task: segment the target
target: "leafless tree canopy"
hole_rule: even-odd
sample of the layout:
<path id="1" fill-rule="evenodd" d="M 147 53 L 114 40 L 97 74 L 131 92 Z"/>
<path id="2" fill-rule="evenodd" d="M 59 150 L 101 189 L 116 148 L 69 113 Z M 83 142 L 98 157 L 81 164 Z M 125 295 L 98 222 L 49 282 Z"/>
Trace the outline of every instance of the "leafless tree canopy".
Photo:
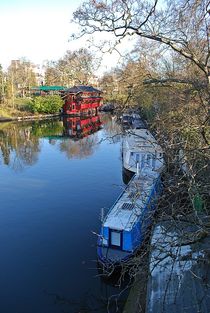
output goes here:
<path id="1" fill-rule="evenodd" d="M 160 4 L 158 0 L 149 1 L 133 0 L 110 0 L 104 1 L 90 0 L 84 2 L 77 10 L 74 14 L 74 21 L 81 26 L 81 30 L 79 34 L 72 36 L 76 37 L 97 32 L 106 32 L 113 33 L 117 39 L 116 43 L 120 41 L 125 37 L 135 35 L 155 41 L 165 45 L 193 63 L 202 71 L 208 85 L 210 81 L 209 59 L 210 55 L 209 36 L 210 27 L 209 22 L 210 18 L 209 13 L 210 12 L 209 1 L 205 0 L 178 0 L 165 2 Z"/>

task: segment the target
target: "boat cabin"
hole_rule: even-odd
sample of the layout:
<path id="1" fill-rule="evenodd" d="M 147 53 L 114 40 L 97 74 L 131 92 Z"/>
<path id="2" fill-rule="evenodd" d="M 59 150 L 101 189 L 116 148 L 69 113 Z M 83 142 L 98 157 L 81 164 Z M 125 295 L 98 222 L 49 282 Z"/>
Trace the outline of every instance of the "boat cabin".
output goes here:
<path id="1" fill-rule="evenodd" d="M 145 238 L 146 232 L 152 221 L 152 216 L 155 209 L 158 196 L 161 190 L 161 179 L 159 173 L 147 168 L 138 175 L 135 175 L 110 210 L 102 223 L 100 237 L 98 243 L 98 254 L 99 262 L 106 265 L 107 264 L 121 263 L 131 257 L 140 246 Z"/>
<path id="2" fill-rule="evenodd" d="M 65 102 L 63 108 L 63 114 L 71 114 L 90 113 L 97 113 L 103 102 L 103 99 L 101 95 L 102 93 L 103 92 L 91 86 L 79 85 L 80 86 L 75 86 L 64 91 L 63 98 Z"/>
<path id="3" fill-rule="evenodd" d="M 136 173 L 137 163 L 139 163 L 141 171 L 145 166 L 148 166 L 154 170 L 161 170 L 164 165 L 164 161 L 163 152 L 161 147 L 151 133 L 146 129 L 136 129 L 131 131 L 123 138 L 122 147 L 123 162 L 123 166 L 126 170 Z"/>

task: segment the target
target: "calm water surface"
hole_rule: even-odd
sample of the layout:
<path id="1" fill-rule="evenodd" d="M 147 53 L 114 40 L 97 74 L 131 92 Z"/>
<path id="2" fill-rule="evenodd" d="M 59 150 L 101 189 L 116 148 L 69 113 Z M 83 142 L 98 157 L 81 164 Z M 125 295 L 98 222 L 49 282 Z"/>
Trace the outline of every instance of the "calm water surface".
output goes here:
<path id="1" fill-rule="evenodd" d="M 121 131 L 111 116 L 106 116 L 89 120 L 70 119 L 63 121 L 0 124 L 0 249 L 1 253 L 0 262 L 0 312 L 5 313 L 105 312 L 109 296 L 121 292 L 118 288 L 109 283 L 102 280 L 98 275 L 96 259 L 96 243 L 97 239 L 93 232 L 98 232 L 100 227 L 100 209 L 110 207 L 119 194 L 123 185 L 120 146 L 120 136 L 115 135 Z M 110 306 L 111 312 L 117 312 L 114 304 Z M 114 135 L 113 140 L 107 139 Z"/>

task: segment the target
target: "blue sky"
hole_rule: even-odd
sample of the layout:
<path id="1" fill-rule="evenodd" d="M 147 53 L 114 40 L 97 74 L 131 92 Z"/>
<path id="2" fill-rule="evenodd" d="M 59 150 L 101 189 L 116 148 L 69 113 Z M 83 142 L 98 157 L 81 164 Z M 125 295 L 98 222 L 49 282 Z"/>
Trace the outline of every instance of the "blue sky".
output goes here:
<path id="1" fill-rule="evenodd" d="M 65 51 L 69 49 L 76 49 L 85 44 L 84 42 L 69 42 L 70 35 L 75 26 L 70 23 L 73 11 L 79 6 L 81 1 L 77 0 L 22 0 L 0 0 L 0 37 L 1 41 L 0 58 L 0 62 L 5 69 L 9 65 L 10 60 L 25 57 L 34 63 L 39 64 L 46 60 L 56 60 L 64 55 Z"/>
<path id="2" fill-rule="evenodd" d="M 1 42 L 0 55 L 0 63 L 3 67 L 6 70 L 12 60 L 19 59 L 23 57 L 30 61 L 36 65 L 43 65 L 48 60 L 57 60 L 63 56 L 67 50 L 75 50 L 84 47 L 89 47 L 84 38 L 76 41 L 70 41 L 70 34 L 76 30 L 76 25 L 70 22 L 72 18 L 72 14 L 81 4 L 83 0 L 0 0 L 0 38 Z M 111 54 L 104 54 L 101 66 L 96 74 L 100 75 L 105 71 L 109 70 L 120 62 L 120 56 L 116 51 Z M 94 35 L 94 40 L 104 40 L 108 34 L 100 34 Z M 127 49 L 128 44 L 125 40 L 121 45 L 122 49 Z"/>

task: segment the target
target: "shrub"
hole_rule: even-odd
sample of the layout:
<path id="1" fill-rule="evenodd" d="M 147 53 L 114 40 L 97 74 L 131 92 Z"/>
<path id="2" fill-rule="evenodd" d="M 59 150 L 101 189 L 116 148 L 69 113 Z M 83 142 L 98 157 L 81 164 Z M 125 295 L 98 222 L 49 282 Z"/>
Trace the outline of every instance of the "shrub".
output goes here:
<path id="1" fill-rule="evenodd" d="M 60 96 L 56 95 L 49 95 L 47 96 L 43 96 L 35 97 L 33 100 L 32 106 L 31 109 L 34 113 L 57 113 L 61 109 L 63 105 L 63 101 Z"/>

